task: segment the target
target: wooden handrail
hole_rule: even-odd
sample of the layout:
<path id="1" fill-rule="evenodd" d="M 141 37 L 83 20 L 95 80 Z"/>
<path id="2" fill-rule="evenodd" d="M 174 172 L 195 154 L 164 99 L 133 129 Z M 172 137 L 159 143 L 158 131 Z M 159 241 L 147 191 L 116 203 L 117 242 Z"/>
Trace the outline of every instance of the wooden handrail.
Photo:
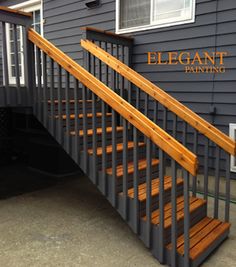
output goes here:
<path id="1" fill-rule="evenodd" d="M 4 6 L 0 6 L 0 10 L 3 11 L 9 12 L 12 13 L 23 16 L 30 17 L 30 18 L 32 17 L 32 13 L 20 11 L 21 10 L 14 9 Z"/>
<path id="2" fill-rule="evenodd" d="M 88 40 L 81 40 L 81 46 L 101 60 L 138 87 L 148 94 L 178 116 L 207 137 L 214 142 L 220 147 L 232 155 L 236 155 L 236 142 L 212 125 L 198 115 L 161 89 L 120 61 L 90 41 Z"/>
<path id="3" fill-rule="evenodd" d="M 151 139 L 153 143 L 159 147 L 175 160 L 190 173 L 196 176 L 198 164 L 196 155 L 191 152 L 162 129 L 155 124 L 130 104 L 114 92 L 108 87 L 60 50 L 32 29 L 29 29 L 28 34 L 28 39 L 38 47 L 45 53 L 88 88 L 117 112 L 146 136 Z"/>
<path id="4" fill-rule="evenodd" d="M 119 35 L 109 31 L 103 30 L 93 27 L 82 27 L 79 29 L 86 31 L 91 31 L 104 34 L 112 36 L 117 38 L 124 39 L 132 41 L 135 39 L 131 36 L 125 35 Z"/>

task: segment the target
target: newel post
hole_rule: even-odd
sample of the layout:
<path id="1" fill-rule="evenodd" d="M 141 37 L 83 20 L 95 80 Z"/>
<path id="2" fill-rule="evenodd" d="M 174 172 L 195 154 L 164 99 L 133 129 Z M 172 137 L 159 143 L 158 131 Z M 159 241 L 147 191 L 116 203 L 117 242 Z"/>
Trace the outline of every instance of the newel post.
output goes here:
<path id="1" fill-rule="evenodd" d="M 35 56 L 34 45 L 28 38 L 28 31 L 31 26 L 32 22 L 31 21 L 24 29 L 23 36 L 24 34 L 24 54 L 25 76 L 26 96 L 26 105 L 34 107 L 36 102 L 36 98 L 35 100 L 36 95 L 35 91 L 36 91 L 35 69 Z"/>

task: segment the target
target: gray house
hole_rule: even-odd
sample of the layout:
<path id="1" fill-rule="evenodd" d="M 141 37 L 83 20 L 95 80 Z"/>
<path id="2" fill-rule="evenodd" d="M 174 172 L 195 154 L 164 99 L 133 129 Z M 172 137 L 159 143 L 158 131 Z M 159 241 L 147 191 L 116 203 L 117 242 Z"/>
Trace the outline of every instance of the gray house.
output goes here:
<path id="1" fill-rule="evenodd" d="M 104 30 L 120 33 L 125 33 L 134 37 L 134 43 L 132 60 L 133 68 L 202 116 L 227 133 L 229 132 L 229 123 L 236 123 L 236 91 L 235 70 L 236 42 L 235 23 L 236 2 L 232 0 L 218 0 L 214 1 L 204 0 L 175 1 L 175 5 L 168 5 L 169 1 L 155 1 L 157 6 L 150 6 L 152 1 L 121 1 L 120 10 L 116 9 L 116 5 L 119 5 L 119 1 L 101 0 L 99 5 L 89 9 L 84 1 L 71 0 L 67 1 L 52 1 L 48 0 L 36 1 L 8 1 L 0 1 L 1 5 L 8 6 L 27 11 L 34 11 L 34 20 L 35 28 L 42 33 L 45 38 L 52 42 L 68 55 L 80 63 L 82 56 L 80 42 L 82 36 L 81 27 L 89 26 Z M 167 52 L 172 51 L 187 51 L 192 53 L 206 51 L 210 52 L 223 51 L 228 53 L 225 59 L 225 73 L 185 73 L 183 67 L 179 65 L 147 65 L 147 53 L 151 51 Z M 171 6 L 171 10 L 160 9 L 160 16 L 155 10 L 162 6 L 162 2 L 166 2 L 167 7 Z M 150 8 L 155 19 L 150 23 Z M 171 14 L 169 21 L 162 17 L 166 14 Z M 181 11 L 182 6 L 185 1 L 187 6 L 185 11 Z M 187 12 L 186 18 L 181 12 Z M 135 19 L 138 14 L 139 20 Z"/>
<path id="2" fill-rule="evenodd" d="M 226 0 L 86 0 L 36 0 L 22 1 L 0 0 L 2 28 L 0 43 L 3 52 L 0 61 L 0 96 L 7 101 L 0 100 L 1 107 L 30 108 L 32 113 L 74 161 L 91 179 L 160 262 L 175 266 L 199 266 L 205 259 L 229 234 L 229 219 L 231 179 L 236 177 L 236 79 L 236 1 Z M 220 214 L 219 201 L 223 197 L 225 205 L 224 215 Z M 210 207 L 207 201 L 210 196 L 214 198 L 214 208 Z M 201 240 L 198 235 L 202 231 L 207 234 Z M 210 208 L 214 214 L 213 218 L 208 217 Z M 192 237 L 195 243 L 190 246 Z"/>

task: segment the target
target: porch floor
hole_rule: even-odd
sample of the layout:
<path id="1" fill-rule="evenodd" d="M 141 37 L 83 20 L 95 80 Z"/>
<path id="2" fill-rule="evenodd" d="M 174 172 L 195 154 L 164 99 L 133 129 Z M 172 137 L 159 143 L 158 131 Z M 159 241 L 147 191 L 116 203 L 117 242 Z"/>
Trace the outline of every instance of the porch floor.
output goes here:
<path id="1" fill-rule="evenodd" d="M 12 267 L 70 266 L 93 266 L 106 267 L 134 266 L 141 267 L 145 266 L 152 267 L 162 266 L 153 257 L 149 251 L 123 221 L 117 213 L 85 176 L 77 175 L 57 179 L 48 177 L 49 181 L 42 175 L 25 170 L 22 181 L 33 182 L 32 191 L 28 188 L 24 191 L 21 184 L 22 193 L 13 191 L 6 194 L 7 198 L 0 200 L 0 258 L 1 266 Z M 230 238 L 215 252 L 214 257 L 210 257 L 202 266 L 227 267 L 235 266 L 236 258 L 236 224 L 232 223 Z M 15 182 L 21 183 L 16 166 L 9 172 L 15 177 Z M 232 204 L 231 213 L 231 221 L 236 222 L 236 205 Z M 2 178 L 10 174 L 2 169 L 0 182 L 2 186 Z M 10 177 L 14 183 L 14 177 Z"/>

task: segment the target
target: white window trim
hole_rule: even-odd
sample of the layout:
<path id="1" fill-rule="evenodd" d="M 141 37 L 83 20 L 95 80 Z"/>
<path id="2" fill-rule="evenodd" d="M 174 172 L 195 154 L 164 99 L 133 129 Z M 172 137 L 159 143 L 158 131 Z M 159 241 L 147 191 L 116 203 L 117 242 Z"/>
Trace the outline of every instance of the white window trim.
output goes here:
<path id="1" fill-rule="evenodd" d="M 39 9 L 41 10 L 42 18 L 41 29 L 41 33 L 42 37 L 44 35 L 43 28 L 43 0 L 31 0 L 23 2 L 22 3 L 11 6 L 9 7 L 15 9 L 19 9 L 26 12 L 33 12 L 31 11 Z"/>
<path id="2" fill-rule="evenodd" d="M 195 21 L 196 4 L 196 0 L 192 0 L 192 19 L 188 19 L 174 22 L 170 22 L 166 21 L 165 23 L 157 23 L 151 22 L 152 20 L 153 0 L 149 0 L 151 1 L 151 11 L 150 24 L 148 25 L 140 26 L 124 29 L 119 29 L 119 24 L 120 18 L 119 13 L 120 15 L 120 0 L 116 0 L 116 34 L 132 33 L 133 32 L 143 31 L 160 28 L 167 27 L 175 26 L 185 24 L 194 23 Z"/>
<path id="3" fill-rule="evenodd" d="M 230 133 L 230 137 L 234 140 L 236 140 L 236 123 L 233 123 L 229 125 Z M 236 172 L 236 170 L 235 157 L 233 156 L 231 156 L 231 162 L 230 164 L 231 172 Z"/>
<path id="4" fill-rule="evenodd" d="M 27 12 L 32 12 L 32 11 L 40 9 L 41 11 L 41 26 L 40 24 L 41 32 L 42 37 L 43 35 L 43 0 L 29 0 L 16 5 L 10 6 L 9 7 L 13 9 L 16 9 L 21 10 Z M 7 52 L 7 57 L 9 69 L 8 70 L 9 80 L 9 84 L 14 86 L 15 84 L 16 86 L 16 81 L 15 77 L 12 76 L 11 71 L 10 56 L 9 52 Z M 22 71 L 22 75 L 20 78 L 20 84 L 24 85 L 25 83 L 25 76 L 24 61 L 24 57 L 22 53 L 22 60 L 21 58 L 23 65 Z M 11 51 L 10 50 L 9 44 L 10 45 L 9 39 L 10 41 L 9 30 L 9 24 L 6 24 L 6 33 L 7 47 L 7 51 Z M 23 41 L 22 30 L 21 32 L 21 38 Z M 5 85 L 5 80 L 4 83 Z"/>

